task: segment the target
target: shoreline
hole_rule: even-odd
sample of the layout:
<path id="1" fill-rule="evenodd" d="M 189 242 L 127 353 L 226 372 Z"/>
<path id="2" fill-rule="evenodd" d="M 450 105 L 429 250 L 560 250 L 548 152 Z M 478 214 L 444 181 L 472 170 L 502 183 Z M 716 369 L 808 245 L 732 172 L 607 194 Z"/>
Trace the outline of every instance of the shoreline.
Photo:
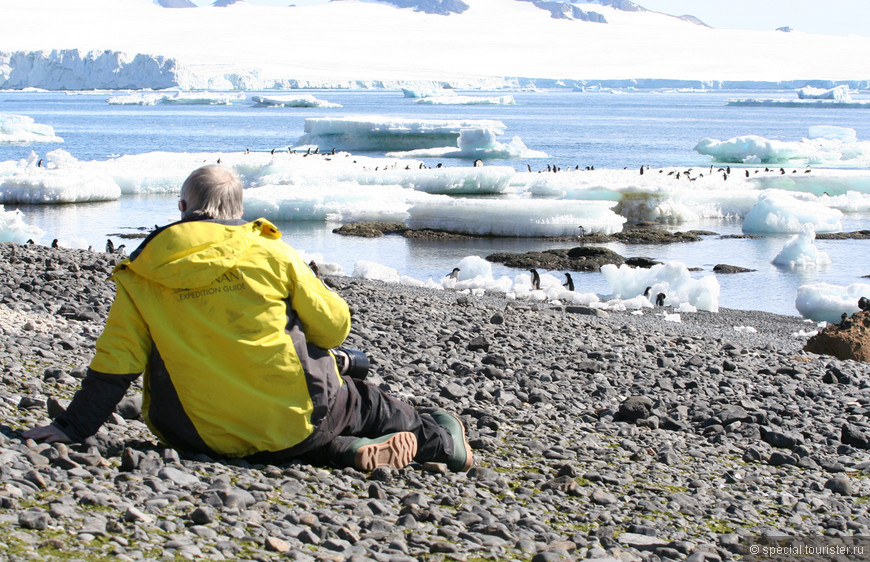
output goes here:
<path id="1" fill-rule="evenodd" d="M 369 379 L 417 407 L 443 407 L 462 416 L 477 461 L 467 474 L 413 464 L 402 470 L 380 469 L 370 473 L 291 463 L 275 466 L 187 457 L 159 444 L 143 425 L 132 390 L 102 431 L 82 445 L 39 445 L 19 439 L 19 429 L 48 422 L 47 413 L 69 401 L 90 358 L 114 292 L 106 279 L 117 255 L 1 243 L 0 352 L 3 368 L 0 410 L 5 421 L 0 436 L 0 525 L 6 560 L 35 554 L 48 559 L 71 555 L 135 560 L 162 557 L 334 560 L 596 559 L 737 559 L 755 538 L 772 533 L 817 537 L 870 535 L 866 504 L 870 499 L 870 375 L 865 365 L 801 352 L 805 339 L 791 335 L 812 325 L 797 317 L 731 309 L 684 314 L 679 324 L 653 314 L 609 313 L 605 318 L 491 295 L 475 296 L 346 277 L 330 277 L 352 308 L 353 328 L 345 345 L 366 351 L 372 363 Z M 735 326 L 753 326 L 757 332 L 736 331 Z"/>

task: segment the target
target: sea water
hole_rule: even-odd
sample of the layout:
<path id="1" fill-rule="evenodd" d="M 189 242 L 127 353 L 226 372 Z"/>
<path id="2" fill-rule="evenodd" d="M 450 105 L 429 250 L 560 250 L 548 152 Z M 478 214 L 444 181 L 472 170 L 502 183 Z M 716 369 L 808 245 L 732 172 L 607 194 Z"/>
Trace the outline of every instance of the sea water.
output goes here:
<path id="1" fill-rule="evenodd" d="M 0 146 L 0 161 L 24 159 L 32 150 L 41 155 L 59 147 L 81 160 L 101 160 L 115 156 L 159 151 L 223 153 L 285 149 L 302 136 L 305 118 L 377 115 L 419 119 L 497 119 L 507 126 L 502 143 L 517 135 L 531 149 L 547 153 L 550 157 L 539 159 L 491 160 L 492 164 L 513 166 L 516 170 L 545 170 L 546 166 L 611 168 L 708 167 L 712 162 L 692 149 L 701 138 L 726 139 L 750 133 L 777 140 L 801 140 L 813 124 L 855 128 L 859 140 L 870 140 L 870 109 L 811 107 L 728 107 L 727 99 L 755 97 L 794 98 L 794 92 L 661 91 L 579 92 L 567 90 L 511 92 L 515 105 L 423 105 L 395 91 L 305 91 L 325 101 L 341 104 L 341 108 L 262 108 L 252 104 L 123 106 L 106 104 L 106 99 L 116 93 L 0 92 L 0 113 L 27 115 L 39 123 L 52 126 L 64 143 Z M 831 256 L 832 265 L 817 269 L 780 268 L 769 263 L 791 236 L 770 236 L 758 239 L 734 239 L 717 236 L 741 233 L 739 221 L 707 221 L 678 226 L 674 230 L 703 229 L 718 233 L 699 242 L 664 245 L 606 245 L 624 256 L 644 256 L 663 261 L 677 260 L 699 270 L 694 276 L 712 275 L 713 265 L 725 263 L 751 268 L 755 272 L 716 276 L 721 287 L 720 306 L 797 315 L 793 302 L 799 285 L 822 282 L 848 286 L 870 273 L 868 241 L 815 241 L 818 248 Z M 420 280 L 441 278 L 465 255 L 486 256 L 495 252 L 520 252 L 570 246 L 574 243 L 512 238 L 441 241 L 408 240 L 395 235 L 366 240 L 333 234 L 336 224 L 300 222 L 278 224 L 289 242 L 304 252 L 322 255 L 324 260 L 339 263 L 350 274 L 357 259 L 377 262 Z M 138 240 L 122 238 L 177 219 L 176 195 L 134 195 L 110 202 L 67 205 L 18 206 L 25 214 L 25 221 L 45 230 L 44 244 L 54 238 L 79 238 L 102 250 L 108 237 L 133 249 Z M 607 295 L 611 289 L 599 273 L 572 273 L 578 291 Z M 846 215 L 843 224 L 846 231 L 870 228 L 870 217 Z M 459 159 L 423 159 L 428 165 L 469 166 L 472 162 Z M 522 272 L 494 264 L 493 274 L 514 276 Z M 468 95 L 505 95 L 501 92 L 473 92 Z"/>

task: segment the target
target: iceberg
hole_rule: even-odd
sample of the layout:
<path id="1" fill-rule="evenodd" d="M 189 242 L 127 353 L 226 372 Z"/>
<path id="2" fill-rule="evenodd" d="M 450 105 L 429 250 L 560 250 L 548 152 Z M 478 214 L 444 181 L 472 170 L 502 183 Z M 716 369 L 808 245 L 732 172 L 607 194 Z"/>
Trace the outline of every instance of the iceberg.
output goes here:
<path id="1" fill-rule="evenodd" d="M 716 162 L 725 163 L 789 165 L 797 164 L 851 167 L 866 167 L 870 161 L 870 142 L 856 140 L 850 129 L 817 126 L 809 129 L 810 137 L 799 141 L 781 141 L 768 139 L 757 135 L 746 135 L 723 141 L 717 139 L 705 138 L 698 142 L 694 149 L 699 154 L 711 156 Z"/>
<path id="2" fill-rule="evenodd" d="M 27 116 L 0 113 L 0 144 L 57 143 L 62 143 L 63 139 L 55 135 L 54 129 L 51 126 L 37 123 L 31 118 Z"/>
<path id="3" fill-rule="evenodd" d="M 580 226 L 588 233 L 612 234 L 620 231 L 626 219 L 611 211 L 612 202 L 600 201 L 554 201 L 519 198 L 509 199 L 484 199 L 447 198 L 435 200 L 424 200 L 417 203 L 408 210 L 409 217 L 406 223 L 411 229 L 430 229 L 481 236 L 539 237 L 578 237 Z"/>
<path id="4" fill-rule="evenodd" d="M 443 95 L 437 96 L 431 95 L 422 97 L 416 100 L 417 104 L 440 105 L 513 105 L 516 103 L 514 97 L 509 95 L 505 96 L 470 96 L 448 95 Z"/>
<path id="5" fill-rule="evenodd" d="M 318 99 L 311 95 L 256 95 L 251 98 L 255 107 L 305 107 L 328 108 L 341 108 L 342 104 L 328 102 L 328 101 Z"/>
<path id="6" fill-rule="evenodd" d="M 245 217 L 250 220 L 261 217 L 274 221 L 291 221 L 353 222 L 374 221 L 405 222 L 409 215 L 409 207 L 421 201 L 430 201 L 436 206 L 442 201 L 448 201 L 447 196 L 432 195 L 396 186 L 364 186 L 348 182 L 335 182 L 331 184 L 319 183 L 315 191 L 309 184 L 291 185 L 269 185 L 245 189 L 244 199 Z"/>
<path id="7" fill-rule="evenodd" d="M 547 158 L 547 153 L 528 149 L 521 139 L 515 136 L 509 143 L 502 143 L 496 140 L 496 132 L 486 129 L 462 129 L 459 135 L 456 147 L 445 147 L 413 150 L 401 152 L 388 152 L 385 156 L 400 158 L 452 158 L 485 159 Z"/>
<path id="8" fill-rule="evenodd" d="M 864 283 L 855 283 L 844 287 L 827 283 L 817 283 L 799 286 L 794 306 L 803 317 L 819 322 L 823 321 L 831 323 L 840 322 L 843 313 L 850 315 L 859 311 L 858 300 L 862 297 L 870 298 L 870 284 Z"/>
<path id="9" fill-rule="evenodd" d="M 777 190 L 766 190 L 759 196 L 758 203 L 748 212 L 744 218 L 742 229 L 744 233 L 756 234 L 799 233 L 806 224 L 811 224 L 815 232 L 837 232 L 842 231 L 842 214 L 839 210 L 824 206 L 818 202 L 818 198 L 808 194 L 809 199 L 799 199 L 793 194 Z"/>
<path id="10" fill-rule="evenodd" d="M 24 222 L 24 213 L 17 209 L 6 211 L 2 205 L 0 205 L 0 243 L 9 242 L 23 244 L 30 240 L 37 241 L 44 235 L 44 231 L 33 225 L 29 225 Z"/>
<path id="11" fill-rule="evenodd" d="M 848 86 L 844 85 L 840 85 L 833 88 L 826 89 L 816 88 L 809 86 L 802 88 L 797 91 L 797 95 L 799 99 L 819 99 L 824 100 L 851 101 L 851 95 Z"/>
<path id="12" fill-rule="evenodd" d="M 304 133 L 296 142 L 297 146 L 317 146 L 325 150 L 336 148 L 340 150 L 379 151 L 389 151 L 450 146 L 455 147 L 462 131 L 471 130 L 483 134 L 501 135 L 507 127 L 499 121 L 489 120 L 441 120 L 411 119 L 382 116 L 348 116 L 335 118 L 307 118 L 304 124 Z"/>
<path id="13" fill-rule="evenodd" d="M 819 251 L 814 245 L 815 236 L 815 232 L 811 224 L 802 225 L 801 231 L 787 243 L 773 260 L 772 264 L 793 268 L 814 268 L 829 265 L 831 261 L 827 253 Z"/>

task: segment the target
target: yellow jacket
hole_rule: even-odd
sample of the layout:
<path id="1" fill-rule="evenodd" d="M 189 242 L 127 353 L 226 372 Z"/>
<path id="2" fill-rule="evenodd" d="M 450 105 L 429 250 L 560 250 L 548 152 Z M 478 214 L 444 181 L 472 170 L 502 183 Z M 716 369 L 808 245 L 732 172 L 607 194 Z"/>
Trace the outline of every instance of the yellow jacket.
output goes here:
<path id="1" fill-rule="evenodd" d="M 328 349 L 342 344 L 350 330 L 350 313 L 346 302 L 316 277 L 295 250 L 280 240 L 279 229 L 263 218 L 252 222 L 199 220 L 177 222 L 155 233 L 128 259 L 119 263 L 112 276 L 118 291 L 90 368 L 98 374 L 130 375 L 145 372 L 142 415 L 153 432 L 163 440 L 183 450 L 236 457 L 262 452 L 279 452 L 295 446 L 309 436 L 328 411 L 342 382 Z"/>

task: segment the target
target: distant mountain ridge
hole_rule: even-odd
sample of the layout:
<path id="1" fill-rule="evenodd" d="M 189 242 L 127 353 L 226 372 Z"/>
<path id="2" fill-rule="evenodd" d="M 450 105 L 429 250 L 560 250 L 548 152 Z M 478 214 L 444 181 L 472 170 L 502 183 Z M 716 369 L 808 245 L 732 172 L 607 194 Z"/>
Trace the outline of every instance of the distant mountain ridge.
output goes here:
<path id="1" fill-rule="evenodd" d="M 593 11 L 588 11 L 580 8 L 575 4 L 596 4 L 630 12 L 645 12 L 649 10 L 629 0 L 586 0 L 582 2 L 573 2 L 569 0 L 516 0 L 531 3 L 541 9 L 550 13 L 552 18 L 601 23 L 608 23 L 606 18 L 603 14 Z M 379 3 L 390 5 L 398 8 L 439 15 L 461 14 L 469 9 L 469 5 L 462 0 L 373 0 Z M 166 8 L 181 8 L 198 7 L 190 0 L 153 0 L 157 4 Z M 217 7 L 226 7 L 243 0 L 215 0 L 210 6 Z M 696 17 L 689 15 L 673 16 L 695 24 L 709 27 Z M 345 1 L 343 0 L 329 0 L 333 1 Z"/>

